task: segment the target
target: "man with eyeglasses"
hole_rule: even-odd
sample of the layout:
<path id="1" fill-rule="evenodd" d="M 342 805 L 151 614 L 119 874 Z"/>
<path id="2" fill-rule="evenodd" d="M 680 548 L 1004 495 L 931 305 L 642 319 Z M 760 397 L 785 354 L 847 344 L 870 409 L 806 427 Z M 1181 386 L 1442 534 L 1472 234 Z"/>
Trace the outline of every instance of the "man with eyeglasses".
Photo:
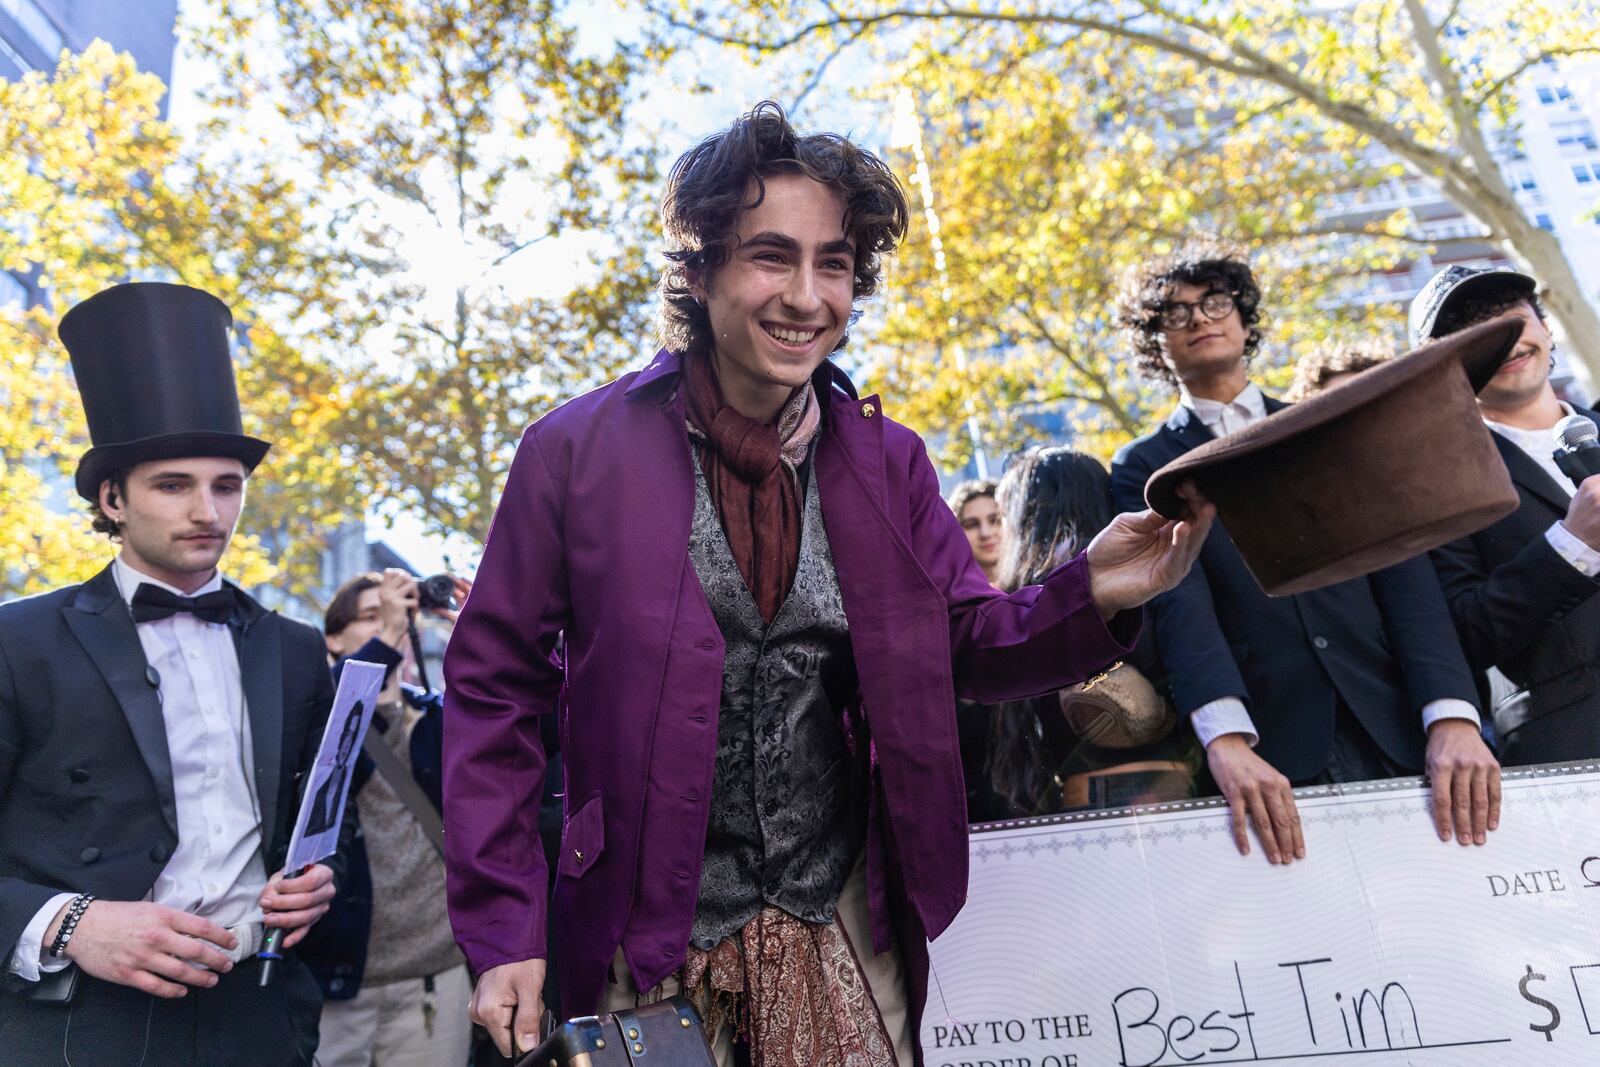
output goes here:
<path id="1" fill-rule="evenodd" d="M 1293 596 L 1269 599 L 1253 579 L 1219 520 L 1212 528 L 1196 565 L 1176 588 L 1151 600 L 1149 608 L 1173 696 L 1205 747 L 1209 785 L 1226 797 L 1232 810 L 1234 838 L 1241 853 L 1249 853 L 1246 819 L 1253 825 L 1269 862 L 1286 864 L 1306 854 L 1292 787 L 1409 775 L 1426 768 L 1432 782 L 1435 823 L 1442 840 L 1482 844 L 1499 819 L 1499 768 L 1480 735 L 1475 686 L 1429 560 L 1420 557 L 1360 579 Z M 1112 492 L 1117 508 L 1139 506 L 1148 476 L 1170 461 L 1216 437 L 1237 431 L 1286 406 L 1249 381 L 1246 366 L 1262 340 L 1259 287 L 1241 251 L 1205 239 L 1131 269 L 1117 294 L 1117 317 L 1133 344 L 1138 368 L 1179 393 L 1179 405 L 1164 424 L 1121 449 L 1112 463 Z"/>

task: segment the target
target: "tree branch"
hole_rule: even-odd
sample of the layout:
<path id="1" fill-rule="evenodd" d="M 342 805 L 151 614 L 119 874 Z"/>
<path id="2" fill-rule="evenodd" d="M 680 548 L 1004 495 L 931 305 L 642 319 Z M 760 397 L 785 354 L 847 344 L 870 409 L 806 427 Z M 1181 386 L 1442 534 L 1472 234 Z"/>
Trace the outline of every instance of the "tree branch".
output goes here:
<path id="1" fill-rule="evenodd" d="M 1525 59 L 1506 74 L 1488 85 L 1485 89 L 1470 100 L 1475 109 L 1481 109 L 1530 69 L 1538 65 L 1548 58 L 1562 58 L 1590 54 L 1600 54 L 1600 46 L 1580 46 L 1580 47 L 1557 49 L 1543 49 L 1532 56 Z"/>

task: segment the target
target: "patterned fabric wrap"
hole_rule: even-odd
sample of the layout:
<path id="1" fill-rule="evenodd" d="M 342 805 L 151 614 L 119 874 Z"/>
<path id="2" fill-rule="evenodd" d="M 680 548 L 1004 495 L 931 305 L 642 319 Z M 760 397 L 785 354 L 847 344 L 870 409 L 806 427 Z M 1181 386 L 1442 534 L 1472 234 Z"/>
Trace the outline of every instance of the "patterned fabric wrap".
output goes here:
<path id="1" fill-rule="evenodd" d="M 690 947 L 681 976 L 681 988 L 700 1012 L 708 1039 L 713 1042 L 723 1025 L 730 1026 L 750 1047 L 755 1067 L 813 1067 L 824 1064 L 846 1067 L 881 1067 L 895 1062 L 894 1046 L 854 952 L 838 921 L 808 924 L 775 907 L 766 907 L 734 936 L 721 941 L 709 952 Z M 646 1000 L 658 1000 L 664 993 L 659 986 Z"/>
<path id="2" fill-rule="evenodd" d="M 864 837 L 864 810 L 854 762 L 847 753 L 840 711 L 858 688 L 847 623 L 825 531 L 816 479 L 806 479 L 800 557 L 792 588 L 771 624 L 765 625 L 729 551 L 703 475 L 698 477 L 690 546 L 691 561 L 726 643 L 711 805 L 691 943 L 705 950 L 735 933 L 769 903 L 809 922 L 829 923 Z"/>
<path id="3" fill-rule="evenodd" d="M 798 560 L 801 504 L 796 470 L 820 424 L 820 405 L 809 382 L 796 390 L 771 426 L 754 421 L 725 403 L 711 359 L 692 355 L 684 361 L 684 394 L 690 427 L 702 469 L 734 559 L 764 621 L 772 622 L 791 584 Z"/>

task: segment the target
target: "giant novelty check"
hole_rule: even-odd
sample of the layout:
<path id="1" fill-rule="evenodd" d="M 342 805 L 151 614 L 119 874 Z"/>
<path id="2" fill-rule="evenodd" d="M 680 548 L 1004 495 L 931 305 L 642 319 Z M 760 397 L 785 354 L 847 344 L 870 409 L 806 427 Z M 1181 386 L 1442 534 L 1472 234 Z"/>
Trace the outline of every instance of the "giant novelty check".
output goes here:
<path id="1" fill-rule="evenodd" d="M 1440 843 L 1433 828 L 1427 793 L 1416 779 L 1297 791 L 1308 857 L 1285 868 L 1268 865 L 1258 845 L 1242 858 L 1231 843 L 1227 809 L 1214 801 L 974 827 L 968 903 L 949 930 L 931 945 L 932 970 L 921 1036 L 929 1067 L 1180 1067 L 1184 1064 L 1281 1063 L 1490 1067 L 1600 1064 L 1600 765 L 1586 763 L 1506 772 L 1501 827 L 1482 848 Z"/>

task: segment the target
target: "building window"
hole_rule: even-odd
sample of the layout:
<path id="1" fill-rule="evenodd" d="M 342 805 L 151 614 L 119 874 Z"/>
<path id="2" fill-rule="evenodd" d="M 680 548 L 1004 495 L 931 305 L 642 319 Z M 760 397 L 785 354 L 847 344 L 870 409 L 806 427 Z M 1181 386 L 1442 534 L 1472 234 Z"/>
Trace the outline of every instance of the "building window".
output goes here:
<path id="1" fill-rule="evenodd" d="M 1553 123 L 1550 127 L 1555 134 L 1557 146 L 1565 150 L 1575 150 L 1594 151 L 1598 147 L 1592 123 L 1587 118 Z"/>
<path id="2" fill-rule="evenodd" d="M 64 44 L 63 36 L 51 20 L 33 0 L 0 0 L 0 8 L 12 17 L 23 30 L 54 64 Z"/>
<path id="3" fill-rule="evenodd" d="M 1555 229 L 1552 216 L 1548 214 L 1540 213 L 1535 216 L 1535 221 L 1537 226 L 1542 229 L 1551 232 Z"/>
<path id="4" fill-rule="evenodd" d="M 1536 178 L 1531 170 L 1519 169 L 1512 172 L 1510 176 L 1510 183 L 1513 189 L 1526 192 L 1532 192 L 1537 191 L 1539 187 Z"/>
<path id="5" fill-rule="evenodd" d="M 1548 105 L 1571 100 L 1573 95 L 1565 85 L 1551 87 L 1543 86 L 1537 88 L 1536 93 L 1541 103 Z"/>

